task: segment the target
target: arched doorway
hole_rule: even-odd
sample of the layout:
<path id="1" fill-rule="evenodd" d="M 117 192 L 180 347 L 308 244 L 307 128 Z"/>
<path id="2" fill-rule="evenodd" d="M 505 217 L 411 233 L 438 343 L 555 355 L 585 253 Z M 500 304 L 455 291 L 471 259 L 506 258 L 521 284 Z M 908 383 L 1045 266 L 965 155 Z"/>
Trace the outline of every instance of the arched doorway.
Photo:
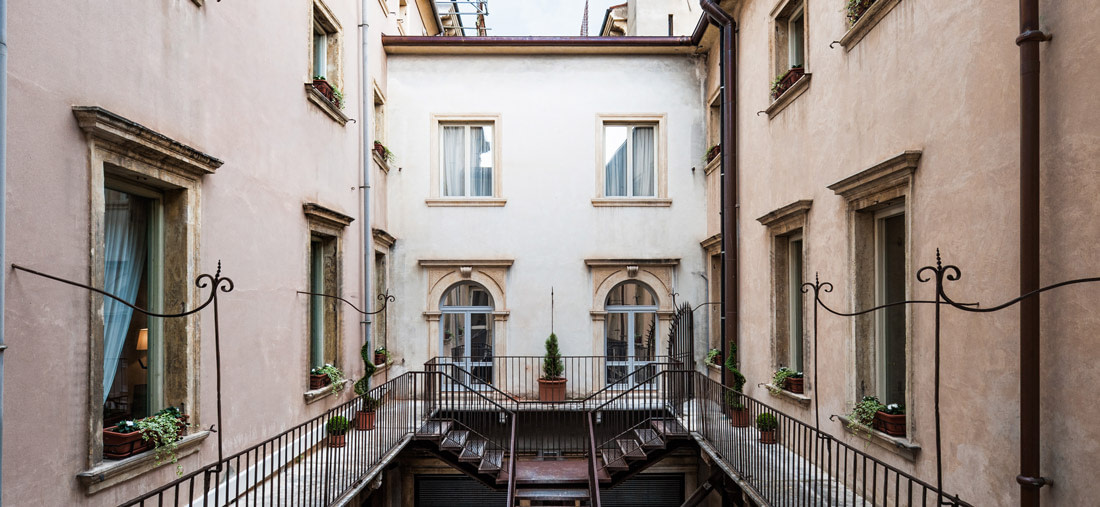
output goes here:
<path id="1" fill-rule="evenodd" d="M 455 377 L 468 385 L 491 384 L 493 377 L 493 300 L 488 291 L 482 286 L 473 282 L 462 282 L 452 286 L 445 291 L 440 303 L 441 320 L 439 341 L 441 356 L 470 374 Z"/>
<path id="2" fill-rule="evenodd" d="M 607 360 L 607 384 L 634 383 L 649 376 L 644 372 L 635 375 L 629 379 L 624 379 L 628 374 L 653 362 L 657 350 L 658 302 L 652 290 L 646 285 L 637 281 L 625 281 L 612 288 L 605 301 L 606 318 L 605 331 L 605 352 Z"/>

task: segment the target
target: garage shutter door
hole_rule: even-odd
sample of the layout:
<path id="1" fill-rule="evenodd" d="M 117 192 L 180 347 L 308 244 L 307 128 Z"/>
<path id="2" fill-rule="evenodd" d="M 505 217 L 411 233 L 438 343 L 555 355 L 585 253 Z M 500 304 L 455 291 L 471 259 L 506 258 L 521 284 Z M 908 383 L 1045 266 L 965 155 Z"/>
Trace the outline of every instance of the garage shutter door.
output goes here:
<path id="1" fill-rule="evenodd" d="M 416 499 L 415 506 L 420 507 L 481 507 L 502 506 L 507 502 L 507 495 L 505 491 L 494 491 L 473 479 L 463 475 L 417 475 L 416 480 Z"/>
<path id="2" fill-rule="evenodd" d="M 629 479 L 614 488 L 601 490 L 601 503 L 603 507 L 673 507 L 681 505 L 684 498 L 683 483 L 684 479 L 683 474 L 640 474 Z"/>

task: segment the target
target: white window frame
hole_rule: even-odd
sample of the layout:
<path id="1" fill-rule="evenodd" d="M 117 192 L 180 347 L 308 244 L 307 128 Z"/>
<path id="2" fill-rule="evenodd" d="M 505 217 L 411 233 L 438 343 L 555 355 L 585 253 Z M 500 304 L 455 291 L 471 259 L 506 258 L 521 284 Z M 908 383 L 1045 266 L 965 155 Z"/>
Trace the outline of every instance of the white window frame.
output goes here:
<path id="1" fill-rule="evenodd" d="M 788 36 L 787 40 L 788 60 L 787 64 L 788 68 L 794 68 L 797 64 L 805 68 L 805 43 L 806 39 L 805 26 L 804 4 L 798 6 L 794 12 L 787 19 L 787 31 Z M 796 46 L 801 62 L 795 63 Z M 795 23 L 801 23 L 801 29 L 795 30 Z M 798 45 L 794 43 L 796 32 L 797 34 Z"/>
<path id="2" fill-rule="evenodd" d="M 608 349 L 609 343 L 609 331 L 612 315 L 626 315 L 627 323 L 627 352 L 625 361 L 618 361 L 606 360 L 606 368 L 625 366 L 627 375 L 655 362 L 655 359 L 645 360 L 641 360 L 636 357 L 635 342 L 634 338 L 636 321 L 636 314 L 649 314 L 653 316 L 654 325 L 660 328 L 659 305 L 609 305 L 605 303 L 606 316 L 604 326 L 604 357 L 609 359 Z M 629 382 L 615 382 L 613 385 L 608 377 L 608 385 L 623 386 L 632 386 L 639 383 L 639 373 L 632 376 Z M 635 280 L 631 282 L 644 288 L 655 301 L 657 300 L 653 289 L 647 284 Z M 659 356 L 660 336 L 654 338 L 653 350 L 650 355 L 653 359 Z M 621 284 L 630 282 L 621 282 L 612 288 L 612 292 Z"/>
<path id="3" fill-rule="evenodd" d="M 472 137 L 471 133 L 473 128 L 483 128 L 495 129 L 491 123 L 463 123 L 459 124 L 449 123 L 439 124 L 439 130 L 440 138 L 443 139 L 443 131 L 448 128 L 456 128 L 461 127 L 463 130 L 463 174 L 464 178 L 463 195 L 444 195 L 444 183 L 443 178 L 440 178 L 440 186 L 439 191 L 441 196 L 452 198 L 461 198 L 474 199 L 479 198 L 492 197 L 492 195 L 486 196 L 480 196 L 470 195 L 472 187 L 472 159 L 473 155 L 470 143 Z M 445 150 L 440 149 L 438 154 L 440 167 L 445 167 Z M 495 167 L 490 167 L 490 178 L 495 180 Z M 491 148 L 495 157 L 495 146 Z"/>
<path id="4" fill-rule="evenodd" d="M 604 123 L 604 145 L 603 149 L 605 161 L 604 173 L 606 179 L 606 158 L 608 137 L 607 132 L 609 128 L 621 127 L 626 129 L 626 173 L 625 177 L 626 183 L 626 195 L 606 195 L 606 184 L 604 188 L 606 198 L 651 198 L 656 197 L 657 189 L 657 158 L 659 154 L 658 143 L 654 142 L 653 148 L 654 164 L 652 180 L 653 195 L 634 195 L 634 159 L 635 153 L 633 139 L 634 130 L 638 128 L 650 128 L 654 130 L 654 138 L 656 142 L 658 125 L 651 123 L 637 123 L 633 124 L 615 123 Z"/>
<path id="5" fill-rule="evenodd" d="M 596 114 L 595 197 L 591 200 L 594 207 L 627 207 L 631 206 L 652 207 L 670 207 L 673 201 L 668 197 L 668 141 L 667 114 Z M 628 184 L 628 196 L 607 196 L 605 190 L 606 171 L 605 158 L 606 130 L 607 126 L 654 127 L 654 144 L 656 152 L 654 158 L 654 196 L 633 196 L 633 184 Z M 632 143 L 628 142 L 627 181 L 632 182 L 633 169 L 632 164 Z"/>
<path id="6" fill-rule="evenodd" d="M 503 196 L 503 167 L 502 118 L 500 114 L 433 114 L 430 127 L 431 148 L 430 183 L 429 196 L 424 202 L 429 206 L 477 206 L 498 207 L 506 205 L 506 200 Z M 470 179 L 469 160 L 470 152 L 469 143 L 464 141 L 465 187 L 463 196 L 443 196 L 443 161 L 442 134 L 444 126 L 492 126 L 493 165 L 492 170 L 492 196 L 468 196 Z"/>

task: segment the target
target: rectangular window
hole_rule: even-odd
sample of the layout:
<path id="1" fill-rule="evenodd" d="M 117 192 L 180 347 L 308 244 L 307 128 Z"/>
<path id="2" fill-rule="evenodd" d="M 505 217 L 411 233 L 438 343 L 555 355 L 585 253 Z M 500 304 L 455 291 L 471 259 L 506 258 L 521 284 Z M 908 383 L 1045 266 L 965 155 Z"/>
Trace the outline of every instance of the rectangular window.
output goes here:
<path id="1" fill-rule="evenodd" d="M 894 207 L 875 213 L 875 305 L 882 305 L 906 300 L 906 228 L 904 208 Z M 883 403 L 905 404 L 906 380 L 906 312 L 904 306 L 900 305 L 876 311 L 876 335 L 878 396 Z"/>
<path id="2" fill-rule="evenodd" d="M 338 300 L 312 294 L 310 298 L 309 312 L 310 346 L 310 367 L 318 367 L 327 364 L 338 365 L 339 342 Z M 337 288 L 337 241 L 335 237 L 314 234 L 311 238 L 309 253 L 310 264 L 309 269 L 310 293 L 339 296 Z"/>
<path id="3" fill-rule="evenodd" d="M 797 371 L 803 371 L 803 317 L 803 294 L 801 289 L 803 282 L 803 242 L 801 234 L 796 234 L 788 237 L 788 259 L 787 263 L 788 297 L 787 301 L 789 322 L 789 367 Z"/>
<path id="4" fill-rule="evenodd" d="M 655 197 L 657 184 L 657 125 L 632 125 L 604 124 L 604 197 Z"/>
<path id="5" fill-rule="evenodd" d="M 441 149 L 439 151 L 441 172 L 440 183 L 440 194 L 444 197 L 492 197 L 494 193 L 493 171 L 495 163 L 493 124 L 442 124 L 440 134 Z"/>
<path id="6" fill-rule="evenodd" d="M 804 13 L 803 8 L 799 7 L 790 17 L 787 24 L 788 28 L 788 68 L 800 67 L 804 67 L 804 42 L 805 38 L 804 27 Z"/>

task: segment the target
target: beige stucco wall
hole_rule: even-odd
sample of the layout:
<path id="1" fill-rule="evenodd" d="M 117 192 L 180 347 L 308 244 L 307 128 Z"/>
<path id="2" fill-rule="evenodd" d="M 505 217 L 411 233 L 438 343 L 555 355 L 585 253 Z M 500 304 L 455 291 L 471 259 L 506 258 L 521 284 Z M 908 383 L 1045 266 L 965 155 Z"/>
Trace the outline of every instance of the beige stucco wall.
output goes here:
<path id="1" fill-rule="evenodd" d="M 756 113 L 769 106 L 771 13 L 776 2 L 751 0 L 738 10 L 738 129 L 740 188 L 742 361 L 751 394 L 813 424 L 813 409 L 768 394 L 754 385 L 768 381 L 778 365 L 772 354 L 771 247 L 767 231 L 755 218 L 800 199 L 813 199 L 805 242 L 805 275 L 834 283 L 836 290 L 824 298 L 834 309 L 852 309 L 852 271 L 846 201 L 825 187 L 906 150 L 922 150 L 911 197 L 910 296 L 926 300 L 933 296 L 933 288 L 912 278 L 918 268 L 935 263 L 936 248 L 942 248 L 945 261 L 960 266 L 965 277 L 948 288 L 959 299 L 990 304 L 1009 299 L 1017 292 L 1019 55 L 1015 43 L 1019 15 L 1014 4 L 902 1 L 849 52 L 828 44 L 844 35 L 847 26 L 838 3 L 808 1 L 807 71 L 814 75 L 807 91 L 772 118 Z M 1097 11 L 1089 6 L 1045 2 L 1042 6 L 1042 27 L 1055 35 L 1054 42 L 1043 45 L 1043 217 L 1043 283 L 1100 273 L 1098 173 L 1089 160 L 1099 154 L 1100 122 L 1093 113 L 1100 101 L 1087 85 L 1094 73 L 1082 63 L 1082 51 L 1095 54 Z M 977 504 L 1008 505 L 1018 502 L 1018 312 L 1012 309 L 987 317 L 947 310 L 943 322 L 942 406 L 945 489 Z M 1043 474 L 1058 484 L 1044 490 L 1044 501 L 1059 505 L 1088 504 L 1096 494 L 1089 472 L 1097 466 L 1098 412 L 1083 386 L 1098 385 L 1100 373 L 1090 362 L 1100 351 L 1093 336 L 1100 323 L 1088 303 L 1100 296 L 1100 287 L 1068 288 L 1043 298 Z M 933 310 L 927 306 L 911 310 L 910 439 L 923 447 L 913 464 L 875 445 L 850 438 L 830 414 L 846 414 L 856 397 L 853 327 L 850 319 L 823 315 L 819 325 L 819 386 L 808 381 L 809 394 L 820 398 L 823 429 L 925 480 L 935 482 L 935 456 L 933 405 Z M 718 72 L 711 58 L 710 75 Z"/>
<path id="2" fill-rule="evenodd" d="M 438 301 L 428 301 L 429 279 L 418 263 L 426 259 L 513 259 L 504 277 L 507 302 L 506 342 L 497 345 L 509 355 L 542 355 L 544 338 L 550 333 L 550 290 L 555 292 L 555 328 L 564 355 L 602 355 L 603 345 L 593 339 L 595 325 L 589 311 L 594 310 L 594 278 L 584 259 L 680 259 L 670 278 L 679 300 L 701 301 L 705 294 L 697 245 L 704 237 L 705 176 L 698 161 L 703 149 L 701 61 L 691 56 L 529 56 L 427 56 L 389 55 L 390 140 L 403 170 L 389 173 L 389 219 L 395 236 L 393 283 L 397 298 L 389 342 L 407 369 L 424 362 L 439 336 L 430 336 L 424 312 L 437 310 Z M 666 115 L 668 194 L 673 203 L 668 207 L 595 207 L 597 114 L 639 113 Z M 504 207 L 428 207 L 424 201 L 430 194 L 431 114 L 498 114 L 501 139 L 499 172 Z M 670 295 L 657 293 L 664 307 Z"/>

